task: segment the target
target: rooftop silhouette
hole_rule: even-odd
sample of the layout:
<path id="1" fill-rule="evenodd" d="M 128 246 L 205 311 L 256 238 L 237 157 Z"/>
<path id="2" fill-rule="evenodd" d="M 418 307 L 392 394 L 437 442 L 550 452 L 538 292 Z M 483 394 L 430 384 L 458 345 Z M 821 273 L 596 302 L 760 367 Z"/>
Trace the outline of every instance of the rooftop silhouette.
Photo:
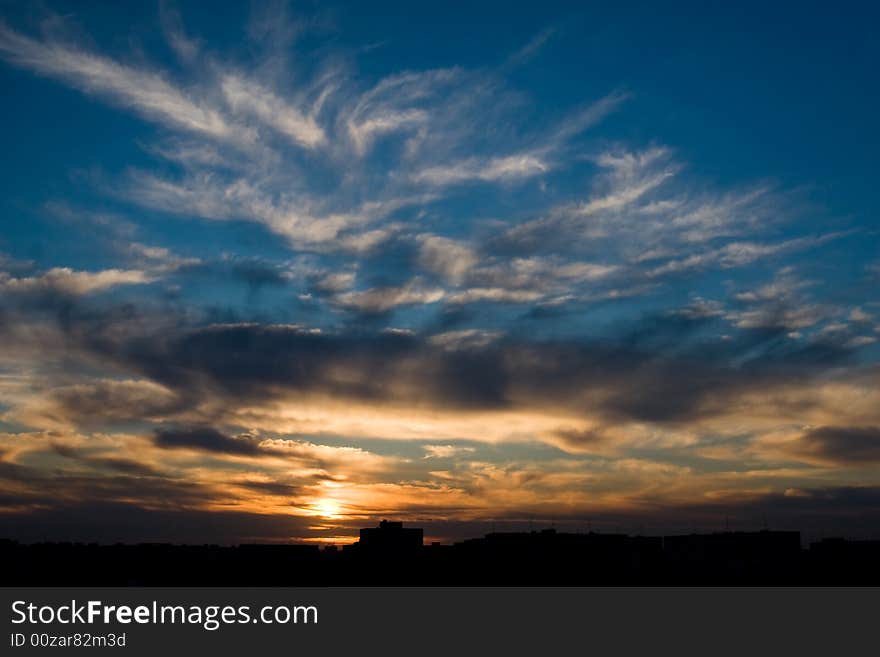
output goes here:
<path id="1" fill-rule="evenodd" d="M 423 547 L 424 531 L 420 528 L 405 528 L 401 522 L 382 520 L 377 528 L 362 528 L 359 533 L 359 540 L 357 544 L 361 549 L 375 554 L 390 555 L 406 555 L 417 551 Z"/>
<path id="2" fill-rule="evenodd" d="M 547 529 L 524 532 L 498 532 L 448 545 L 423 543 L 423 530 L 384 520 L 377 526 L 360 530 L 360 540 L 341 549 L 310 544 L 179 545 L 150 543 L 105 545 L 68 543 L 22 544 L 12 540 L 0 540 L 0 559 L 16 567 L 2 569 L 1 585 L 319 585 L 675 585 L 750 584 L 779 585 L 880 585 L 880 541 L 856 541 L 829 537 L 802 549 L 799 531 L 732 531 L 664 536 L 634 536 L 618 533 L 570 533 Z"/>

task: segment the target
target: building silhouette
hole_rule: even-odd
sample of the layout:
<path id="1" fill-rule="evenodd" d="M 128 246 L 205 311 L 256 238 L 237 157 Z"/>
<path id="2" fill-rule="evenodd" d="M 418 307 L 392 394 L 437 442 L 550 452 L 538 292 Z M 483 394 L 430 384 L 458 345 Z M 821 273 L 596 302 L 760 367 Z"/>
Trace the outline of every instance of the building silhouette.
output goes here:
<path id="1" fill-rule="evenodd" d="M 22 544 L 12 540 L 0 540 L 0 562 L 15 566 L 0 570 L 0 586 L 146 586 L 242 586 L 463 585 L 480 586 L 539 585 L 880 585 L 880 541 L 825 539 L 802 549 L 800 532 L 761 531 L 661 536 L 634 536 L 618 533 L 567 533 L 551 529 L 523 532 L 498 532 L 448 545 L 423 543 L 424 530 L 385 520 L 376 526 L 362 529 L 358 541 L 339 549 L 314 545 L 272 544 L 246 544 L 237 546 L 152 544 L 116 545 L 57 543 Z"/>
<path id="2" fill-rule="evenodd" d="M 360 529 L 358 546 L 361 550 L 376 554 L 385 554 L 398 555 L 414 553 L 423 547 L 424 531 L 420 528 L 405 528 L 401 522 L 382 520 L 377 527 Z"/>

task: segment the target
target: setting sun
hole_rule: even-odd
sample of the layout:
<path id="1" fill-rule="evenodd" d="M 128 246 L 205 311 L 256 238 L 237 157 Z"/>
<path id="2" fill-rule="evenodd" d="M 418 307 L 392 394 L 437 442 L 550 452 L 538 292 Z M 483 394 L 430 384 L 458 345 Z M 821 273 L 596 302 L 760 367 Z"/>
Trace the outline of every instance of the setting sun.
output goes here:
<path id="1" fill-rule="evenodd" d="M 312 509 L 320 516 L 324 518 L 333 519 L 340 517 L 341 505 L 335 500 L 326 498 L 317 501 L 312 505 Z"/>

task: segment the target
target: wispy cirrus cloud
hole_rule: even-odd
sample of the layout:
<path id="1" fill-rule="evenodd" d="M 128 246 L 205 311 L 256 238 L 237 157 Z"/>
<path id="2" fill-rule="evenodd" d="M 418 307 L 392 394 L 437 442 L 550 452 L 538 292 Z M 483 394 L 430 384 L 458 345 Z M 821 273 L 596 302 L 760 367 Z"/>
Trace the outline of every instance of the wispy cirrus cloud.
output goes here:
<path id="1" fill-rule="evenodd" d="M 401 131 L 409 131 L 428 123 L 431 115 L 423 105 L 425 101 L 435 98 L 442 88 L 454 82 L 459 73 L 456 69 L 440 69 L 426 72 L 409 72 L 390 76 L 381 80 L 373 87 L 361 95 L 345 116 L 344 123 L 357 155 L 364 155 L 379 137 Z"/>
<path id="2" fill-rule="evenodd" d="M 262 122 L 306 148 L 316 148 L 325 142 L 327 138 L 324 131 L 313 116 L 307 114 L 282 99 L 269 90 L 256 83 L 235 75 L 227 75 L 222 79 L 221 86 L 225 98 L 233 112 L 251 114 Z"/>
<path id="3" fill-rule="evenodd" d="M 528 154 L 522 154 L 484 160 L 470 159 L 450 165 L 443 165 L 426 168 L 413 174 L 412 179 L 416 182 L 423 182 L 436 186 L 452 185 L 466 181 L 483 181 L 490 182 L 514 180 L 531 177 L 543 173 L 549 169 L 549 164 L 538 157 Z"/>
<path id="4" fill-rule="evenodd" d="M 171 127 L 246 144 L 253 141 L 254 136 L 242 127 L 228 121 L 219 110 L 203 102 L 199 102 L 158 73 L 121 64 L 109 58 L 86 51 L 78 47 L 55 41 L 40 41 L 23 35 L 0 23 L 0 51 L 7 60 L 16 65 L 46 76 L 57 78 L 87 93 L 93 93 L 128 108 L 147 118 Z"/>

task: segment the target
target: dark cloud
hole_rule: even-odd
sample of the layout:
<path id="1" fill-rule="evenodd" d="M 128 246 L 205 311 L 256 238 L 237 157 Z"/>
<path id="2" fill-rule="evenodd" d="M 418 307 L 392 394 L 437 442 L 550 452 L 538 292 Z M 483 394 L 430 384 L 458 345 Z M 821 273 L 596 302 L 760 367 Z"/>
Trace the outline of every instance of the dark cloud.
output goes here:
<path id="1" fill-rule="evenodd" d="M 17 482 L 29 482 L 36 478 L 40 478 L 40 473 L 35 469 L 0 458 L 0 481 Z"/>
<path id="2" fill-rule="evenodd" d="M 307 527 L 312 523 L 310 519 L 287 514 L 261 514 L 231 511 L 211 511 L 182 508 L 146 508 L 134 503 L 97 501 L 63 504 L 25 512 L 3 514 L 2 536 L 12 537 L 24 543 L 49 540 L 107 543 L 167 542 L 195 544 L 235 544 L 251 542 L 290 540 L 290 536 L 306 536 L 312 533 Z"/>
<path id="3" fill-rule="evenodd" d="M 164 448 L 188 448 L 234 455 L 254 455 L 260 452 L 259 447 L 253 442 L 245 438 L 236 438 L 228 436 L 210 427 L 191 427 L 189 428 L 182 428 L 160 429 L 155 432 L 154 443 L 158 446 Z"/>
<path id="4" fill-rule="evenodd" d="M 154 476 L 158 474 L 156 470 L 148 465 L 132 459 L 90 454 L 85 450 L 61 444 L 53 444 L 53 451 L 60 455 L 97 468 L 120 472 L 129 475 Z"/>
<path id="5" fill-rule="evenodd" d="M 822 460 L 841 465 L 867 465 L 880 462 L 880 427 L 872 426 L 851 427 L 845 426 L 826 426 L 810 430 L 801 437 L 795 449 L 797 453 L 816 457 Z"/>
<path id="6" fill-rule="evenodd" d="M 559 439 L 564 446 L 581 451 L 588 451 L 592 449 L 600 450 L 604 446 L 608 444 L 608 438 L 598 431 L 567 428 L 554 431 L 554 436 Z"/>
<path id="7" fill-rule="evenodd" d="M 176 394 L 146 382 L 103 380 L 54 389 L 48 396 L 48 401 L 54 410 L 81 427 L 114 425 L 114 424 L 158 419 L 174 414 L 187 408 L 189 403 L 184 394 Z"/>
<path id="8" fill-rule="evenodd" d="M 239 487 L 258 492 L 278 496 L 288 496 L 292 497 L 298 495 L 301 490 L 297 487 L 292 485 L 279 482 L 265 481 L 248 481 L 236 483 Z"/>
<path id="9" fill-rule="evenodd" d="M 174 389 L 196 389 L 208 382 L 215 391 L 250 399 L 288 393 L 322 393 L 363 400 L 430 403 L 440 406 L 467 408 L 501 408 L 516 403 L 543 405 L 578 406 L 587 396 L 610 416 L 652 421 L 681 421 L 724 405 L 727 395 L 808 375 L 818 366 L 846 359 L 846 351 L 830 346 L 795 346 L 763 331 L 732 344 L 691 341 L 666 348 L 674 338 L 657 327 L 641 328 L 637 334 L 583 342 L 506 340 L 476 348 L 448 351 L 410 335 L 362 333 L 317 335 L 294 328 L 248 325 L 202 328 L 161 339 L 123 345 L 118 357 L 154 379 Z M 751 354 L 751 361 L 741 362 L 744 353 Z"/>
<path id="10" fill-rule="evenodd" d="M 130 503 L 134 506 L 180 510 L 202 507 L 217 500 L 215 492 L 208 487 L 194 483 L 157 476 L 145 476 L 123 473 L 110 475 L 86 474 L 65 474 L 61 472 L 42 470 L 32 467 L 0 462 L 0 489 L 7 498 L 9 507 L 19 507 L 33 509 L 56 509 L 71 505 L 90 505 L 120 503 Z"/>
<path id="11" fill-rule="evenodd" d="M 433 405 L 437 407 L 496 409 L 514 406 L 557 407 L 603 415 L 610 421 L 681 422 L 725 410 L 734 396 L 792 382 L 802 383 L 832 367 L 848 363 L 853 353 L 838 343 L 815 340 L 792 340 L 784 329 L 742 329 L 725 341 L 718 338 L 716 320 L 671 314 L 649 315 L 589 339 L 539 340 L 523 334 L 451 351 L 429 336 L 385 332 L 367 326 L 331 333 L 317 333 L 301 326 L 237 321 L 194 327 L 182 316 L 141 310 L 132 305 L 106 307 L 71 301 L 67 306 L 48 305 L 45 311 L 57 313 L 61 337 L 42 346 L 49 352 L 64 349 L 65 358 L 76 354 L 134 376 L 150 379 L 175 393 L 166 406 L 141 399 L 140 413 L 147 418 L 194 409 L 202 402 L 262 402 L 309 393 L 376 403 Z M 100 407 L 108 397 L 106 389 L 81 389 L 87 406 Z"/>

